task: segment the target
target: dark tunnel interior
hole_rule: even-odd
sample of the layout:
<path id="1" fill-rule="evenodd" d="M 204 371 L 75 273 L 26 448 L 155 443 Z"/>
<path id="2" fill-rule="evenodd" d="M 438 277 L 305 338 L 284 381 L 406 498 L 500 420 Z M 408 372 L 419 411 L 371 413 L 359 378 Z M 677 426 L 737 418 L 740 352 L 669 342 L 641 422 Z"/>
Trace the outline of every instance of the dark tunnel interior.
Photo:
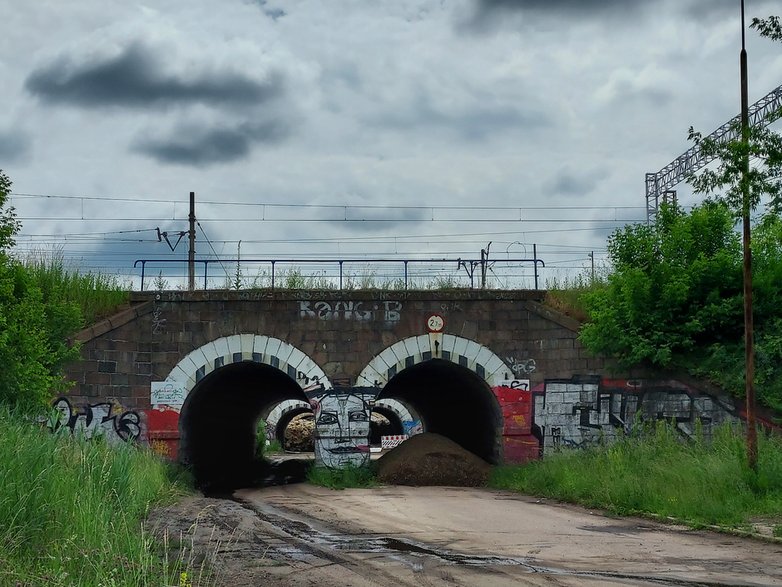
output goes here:
<path id="1" fill-rule="evenodd" d="M 500 438 L 502 426 L 502 416 L 497 400 L 488 385 L 475 373 L 467 368 L 445 360 L 434 359 L 408 367 L 391 379 L 378 398 L 396 399 L 414 408 L 422 419 L 426 431 L 442 434 L 488 462 L 496 465 L 500 460 Z"/>
<path id="2" fill-rule="evenodd" d="M 261 465 L 255 457 L 255 429 L 259 415 L 266 407 L 287 399 L 307 400 L 301 388 L 288 375 L 273 367 L 259 363 L 247 361 L 228 365 L 217 369 L 202 379 L 189 394 L 180 414 L 180 460 L 190 466 L 198 486 L 206 490 L 225 490 L 255 484 L 260 473 L 258 469 Z"/>
<path id="3" fill-rule="evenodd" d="M 382 406 L 372 406 L 372 412 L 379 414 L 386 418 L 387 423 L 383 423 L 371 422 L 370 427 L 370 445 L 381 445 L 382 436 L 387 435 L 400 435 L 404 433 L 404 427 L 398 415 L 392 410 Z"/>

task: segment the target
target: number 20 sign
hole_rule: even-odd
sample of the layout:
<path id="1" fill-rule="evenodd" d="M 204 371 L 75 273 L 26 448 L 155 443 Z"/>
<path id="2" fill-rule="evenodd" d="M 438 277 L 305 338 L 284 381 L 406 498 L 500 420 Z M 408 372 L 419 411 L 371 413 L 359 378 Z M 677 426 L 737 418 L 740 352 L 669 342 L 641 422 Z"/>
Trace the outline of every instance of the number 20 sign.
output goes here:
<path id="1" fill-rule="evenodd" d="M 430 316 L 427 320 L 427 327 L 429 331 L 434 333 L 442 331 L 445 325 L 445 321 L 443 317 L 439 314 L 435 314 Z"/>

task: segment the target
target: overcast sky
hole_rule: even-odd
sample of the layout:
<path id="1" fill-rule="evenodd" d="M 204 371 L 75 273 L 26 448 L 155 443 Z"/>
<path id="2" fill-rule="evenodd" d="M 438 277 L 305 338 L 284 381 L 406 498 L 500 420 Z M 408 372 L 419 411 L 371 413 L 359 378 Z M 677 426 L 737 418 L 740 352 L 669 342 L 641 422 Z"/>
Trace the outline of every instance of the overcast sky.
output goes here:
<path id="1" fill-rule="evenodd" d="M 197 192 L 198 254 L 235 257 L 240 239 L 242 257 L 337 256 L 474 257 L 492 240 L 491 257 L 530 256 L 535 242 L 551 276 L 557 267 L 588 267 L 591 250 L 601 260 L 608 232 L 625 221 L 645 218 L 644 173 L 657 171 L 689 147 L 685 137 L 690 124 L 707 133 L 738 113 L 739 0 L 164 0 L 146 3 L 124 0 L 0 0 L 4 23 L 0 43 L 0 166 L 15 182 L 12 202 L 24 224 L 18 248 L 59 246 L 87 267 L 109 267 L 131 275 L 133 259 L 170 255 L 167 244 L 157 242 L 156 228 L 175 236 L 186 228 L 188 192 Z M 750 103 L 782 84 L 782 47 L 748 32 Z M 780 13 L 778 1 L 746 0 L 748 18 Z M 681 187 L 683 203 L 696 201 Z M 172 255 L 186 257 L 184 242 Z"/>

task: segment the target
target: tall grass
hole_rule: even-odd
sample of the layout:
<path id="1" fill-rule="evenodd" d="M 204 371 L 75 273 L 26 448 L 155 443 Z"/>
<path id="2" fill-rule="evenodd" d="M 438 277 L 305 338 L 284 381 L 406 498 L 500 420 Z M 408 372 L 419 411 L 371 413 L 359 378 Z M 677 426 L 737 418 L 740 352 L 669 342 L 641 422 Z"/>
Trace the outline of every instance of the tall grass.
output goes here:
<path id="1" fill-rule="evenodd" d="M 312 484 L 321 486 L 332 489 L 361 488 L 374 487 L 377 483 L 375 473 L 371 466 L 347 466 L 349 467 L 338 469 L 332 469 L 325 467 L 314 467 L 310 468 L 307 474 L 307 481 Z"/>
<path id="2" fill-rule="evenodd" d="M 589 316 L 584 299 L 585 294 L 602 289 L 606 287 L 607 272 L 603 270 L 593 277 L 589 274 L 583 273 L 571 278 L 566 277 L 562 279 L 551 279 L 546 281 L 546 293 L 545 304 L 560 312 L 582 322 L 588 321 Z"/>
<path id="3" fill-rule="evenodd" d="M 184 493 L 184 484 L 172 481 L 168 466 L 151 454 L 131 445 L 109 447 L 105 442 L 75 438 L 69 434 L 52 434 L 46 429 L 19 418 L 4 408 L 0 408 L 0 576 L 0 585 L 29 586 L 33 585 L 107 587 L 178 584 L 180 570 L 165 562 L 150 535 L 142 531 L 141 521 L 152 505 Z"/>
<path id="4" fill-rule="evenodd" d="M 782 439 L 775 437 L 759 439 L 759 473 L 754 473 L 747 467 L 744 435 L 729 427 L 720 428 L 708 442 L 701 437 L 691 442 L 683 442 L 671 425 L 661 422 L 639 435 L 624 438 L 613 444 L 580 450 L 567 450 L 547 456 L 541 461 L 518 467 L 501 467 L 495 470 L 491 482 L 494 487 L 514 490 L 600 508 L 623 515 L 645 513 L 676 517 L 694 524 L 714 524 L 741 525 L 754 516 L 770 516 L 782 522 Z"/>
<path id="5" fill-rule="evenodd" d="M 38 251 L 27 255 L 22 261 L 31 278 L 41 289 L 46 300 L 75 303 L 80 307 L 86 324 L 91 324 L 111 314 L 128 301 L 130 286 L 119 281 L 118 277 L 92 272 L 82 273 L 77 267 L 68 265 L 61 251 Z"/>

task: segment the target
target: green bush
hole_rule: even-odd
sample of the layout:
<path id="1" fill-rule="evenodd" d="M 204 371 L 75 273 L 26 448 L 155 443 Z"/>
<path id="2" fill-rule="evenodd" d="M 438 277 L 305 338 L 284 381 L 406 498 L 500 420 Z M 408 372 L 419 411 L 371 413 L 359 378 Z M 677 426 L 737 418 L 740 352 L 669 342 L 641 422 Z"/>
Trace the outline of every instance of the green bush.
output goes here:
<path id="1" fill-rule="evenodd" d="M 609 238 L 608 249 L 613 269 L 604 286 L 585 291 L 581 297 L 588 314 L 588 322 L 581 328 L 580 340 L 591 352 L 614 358 L 621 366 L 632 367 L 640 365 L 685 370 L 698 377 L 705 377 L 738 397 L 744 396 L 744 382 L 742 252 L 732 213 L 726 205 L 718 202 L 707 202 L 688 213 L 677 207 L 663 206 L 652 225 L 630 225 L 618 230 Z M 755 226 L 753 250 L 755 261 L 753 275 L 755 329 L 756 387 L 759 401 L 772 408 L 782 409 L 782 290 L 782 219 L 769 213 Z"/>

